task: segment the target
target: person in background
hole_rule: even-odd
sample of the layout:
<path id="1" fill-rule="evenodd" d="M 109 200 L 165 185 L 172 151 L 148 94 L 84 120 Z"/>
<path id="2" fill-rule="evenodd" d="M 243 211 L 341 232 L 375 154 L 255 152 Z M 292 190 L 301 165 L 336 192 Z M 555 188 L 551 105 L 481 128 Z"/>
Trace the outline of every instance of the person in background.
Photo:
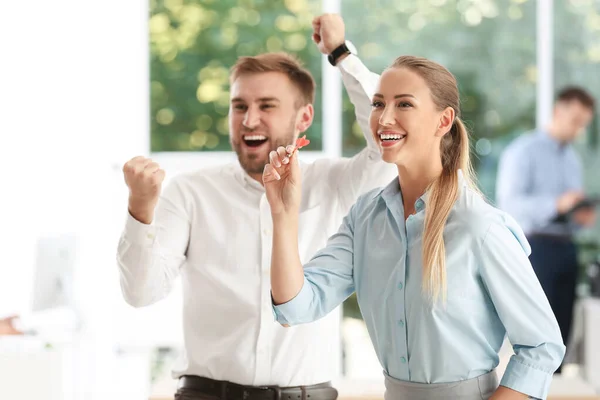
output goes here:
<path id="1" fill-rule="evenodd" d="M 16 314 L 12 316 L 7 317 L 3 318 L 0 318 L 0 336 L 5 335 L 23 335 L 23 332 L 16 328 L 14 324 L 14 321 L 19 318 Z"/>
<path id="2" fill-rule="evenodd" d="M 584 207 L 570 215 L 569 211 L 586 197 L 583 186 L 582 162 L 571 144 L 589 125 L 594 115 L 595 100 L 585 89 L 571 86 L 563 89 L 558 93 L 550 123 L 543 129 L 517 138 L 505 150 L 500 158 L 497 181 L 497 206 L 513 216 L 523 229 L 532 248 L 530 260 L 558 321 L 564 343 L 568 343 L 572 323 L 576 283 L 578 272 L 577 249 L 572 236 L 579 227 L 589 227 L 593 225 L 596 217 L 594 207 Z"/>
<path id="3" fill-rule="evenodd" d="M 470 162 L 468 133 L 460 117 L 459 93 L 455 77 L 443 66 L 423 58 L 401 55 L 382 75 L 372 101 L 370 124 L 373 139 L 379 144 L 383 160 L 397 167 L 397 175 L 385 188 L 374 190 L 360 197 L 346 216 L 339 230 L 309 262 L 303 261 L 298 248 L 299 211 L 305 200 L 297 154 L 292 147 L 272 152 L 263 176 L 273 220 L 273 251 L 271 259 L 272 298 L 278 322 L 288 326 L 301 326 L 324 317 L 354 292 L 385 376 L 385 400 L 461 400 L 546 398 L 554 371 L 563 359 L 565 349 L 556 320 L 528 259 L 529 247 L 522 231 L 512 217 L 488 204 L 476 189 Z M 509 337 L 515 353 L 508 365 L 499 386 L 495 370 L 505 335 Z"/>
<path id="4" fill-rule="evenodd" d="M 262 172 L 271 150 L 294 142 L 313 122 L 315 84 L 312 76 L 291 55 L 270 53 L 252 57 L 241 57 L 231 71 L 229 123 L 231 144 L 240 162 L 176 176 L 160 193 L 165 173 L 158 164 L 144 157 L 135 157 L 124 165 L 124 176 L 130 191 L 127 222 L 118 247 L 118 261 L 122 291 L 127 302 L 137 308 L 152 304 L 168 296 L 176 278 L 181 275 L 183 286 L 184 351 L 173 372 L 174 377 L 179 378 L 178 400 L 223 399 L 231 400 L 286 399 L 334 400 L 338 393 L 329 383 L 339 362 L 335 350 L 338 346 L 339 317 L 332 317 L 294 329 L 285 329 L 275 322 L 272 314 L 269 276 L 272 227 L 271 214 L 262 183 Z M 337 15 L 326 15 L 315 18 L 313 39 L 332 64 L 339 67 L 343 81 L 356 110 L 357 119 L 367 139 L 367 146 L 353 158 L 323 159 L 304 166 L 304 200 L 299 217 L 301 252 L 303 259 L 308 260 L 337 228 L 345 214 L 359 195 L 388 181 L 396 172 L 382 161 L 376 144 L 368 132 L 370 101 L 377 79 L 346 46 L 343 20 Z"/>

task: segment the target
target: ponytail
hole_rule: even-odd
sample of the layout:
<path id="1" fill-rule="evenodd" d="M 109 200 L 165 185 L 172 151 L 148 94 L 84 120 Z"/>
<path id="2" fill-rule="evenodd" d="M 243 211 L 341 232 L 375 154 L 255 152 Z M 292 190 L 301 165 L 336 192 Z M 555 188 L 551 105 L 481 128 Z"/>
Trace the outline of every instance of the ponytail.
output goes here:
<path id="1" fill-rule="evenodd" d="M 473 171 L 470 161 L 470 152 L 468 132 L 463 122 L 457 115 L 449 132 L 441 140 L 441 150 L 443 171 L 439 177 L 430 185 L 425 216 L 422 257 L 423 261 L 422 278 L 422 290 L 435 302 L 441 297 L 445 303 L 447 290 L 447 277 L 445 265 L 446 258 L 445 245 L 443 235 L 445 225 L 452 209 L 459 195 L 458 178 L 458 169 L 462 170 L 465 180 L 471 187 L 475 188 Z"/>

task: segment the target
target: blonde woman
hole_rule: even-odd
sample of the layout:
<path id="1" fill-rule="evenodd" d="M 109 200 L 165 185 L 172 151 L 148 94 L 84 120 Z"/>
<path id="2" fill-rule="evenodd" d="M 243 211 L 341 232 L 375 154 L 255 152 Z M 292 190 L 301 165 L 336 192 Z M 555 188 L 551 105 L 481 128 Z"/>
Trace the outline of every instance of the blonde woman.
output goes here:
<path id="1" fill-rule="evenodd" d="M 554 370 L 561 364 L 565 349 L 556 320 L 528 259 L 530 248 L 520 228 L 511 217 L 486 203 L 474 186 L 469 158 L 468 133 L 460 118 L 459 95 L 456 80 L 447 69 L 427 59 L 404 56 L 397 59 L 381 76 L 378 91 L 373 98 L 370 127 L 385 162 L 397 164 L 398 176 L 387 187 L 372 191 L 360 197 L 328 244 L 303 266 L 298 253 L 298 224 L 300 203 L 312 199 L 301 199 L 301 180 L 296 151 L 290 146 L 273 151 L 263 175 L 274 226 L 271 271 L 272 296 L 277 320 L 287 326 L 310 322 L 327 315 L 354 291 L 385 376 L 386 400 L 407 399 L 505 399 L 546 398 Z M 499 385 L 494 370 L 499 361 L 498 352 L 507 333 L 515 352 Z"/>

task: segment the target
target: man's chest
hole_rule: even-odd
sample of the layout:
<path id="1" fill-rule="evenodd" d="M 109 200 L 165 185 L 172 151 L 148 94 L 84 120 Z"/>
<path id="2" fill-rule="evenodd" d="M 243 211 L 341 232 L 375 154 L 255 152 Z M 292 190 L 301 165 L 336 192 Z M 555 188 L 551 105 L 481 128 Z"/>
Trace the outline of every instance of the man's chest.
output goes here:
<path id="1" fill-rule="evenodd" d="M 529 182 L 529 186 L 533 192 L 560 194 L 570 188 L 573 175 L 577 172 L 573 170 L 577 167 L 572 159 L 566 151 L 544 151 L 543 146 L 538 149 L 531 152 L 531 168 L 528 175 Z"/>
<path id="2" fill-rule="evenodd" d="M 239 196 L 227 198 L 223 197 L 195 204 L 190 216 L 190 238 L 187 251 L 188 268 L 204 270 L 204 272 L 215 271 L 219 273 L 269 273 L 273 234 L 273 225 L 268 202 L 264 194 L 257 196 Z M 341 218 L 331 204 L 319 202 L 310 207 L 302 209 L 299 216 L 298 247 L 302 262 L 307 262 L 315 252 L 326 245 L 327 238 L 336 231 Z"/>

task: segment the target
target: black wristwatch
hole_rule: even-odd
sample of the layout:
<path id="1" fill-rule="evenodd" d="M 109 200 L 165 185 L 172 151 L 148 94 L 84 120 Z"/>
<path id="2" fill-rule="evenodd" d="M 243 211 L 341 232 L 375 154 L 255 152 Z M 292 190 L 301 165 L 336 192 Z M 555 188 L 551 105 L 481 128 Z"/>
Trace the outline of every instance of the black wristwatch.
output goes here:
<path id="1" fill-rule="evenodd" d="M 328 56 L 328 60 L 331 65 L 336 66 L 339 58 L 346 54 L 355 54 L 356 52 L 355 47 L 348 41 L 346 41 L 332 51 Z"/>

